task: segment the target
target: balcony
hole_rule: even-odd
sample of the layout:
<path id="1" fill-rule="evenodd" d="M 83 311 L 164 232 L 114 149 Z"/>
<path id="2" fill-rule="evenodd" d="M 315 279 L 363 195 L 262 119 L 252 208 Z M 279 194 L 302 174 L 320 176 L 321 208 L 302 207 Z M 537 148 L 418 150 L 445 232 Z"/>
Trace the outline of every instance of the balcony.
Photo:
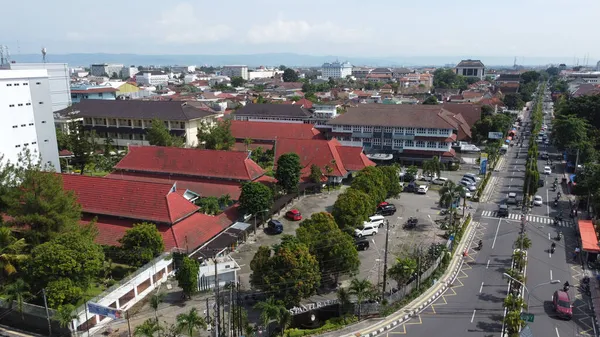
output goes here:
<path id="1" fill-rule="evenodd" d="M 353 132 L 352 135 L 353 138 L 372 138 L 373 134 L 372 132 Z"/>
<path id="2" fill-rule="evenodd" d="M 393 139 L 406 140 L 414 140 L 415 136 L 414 134 L 408 134 L 394 133 L 392 136 Z"/>

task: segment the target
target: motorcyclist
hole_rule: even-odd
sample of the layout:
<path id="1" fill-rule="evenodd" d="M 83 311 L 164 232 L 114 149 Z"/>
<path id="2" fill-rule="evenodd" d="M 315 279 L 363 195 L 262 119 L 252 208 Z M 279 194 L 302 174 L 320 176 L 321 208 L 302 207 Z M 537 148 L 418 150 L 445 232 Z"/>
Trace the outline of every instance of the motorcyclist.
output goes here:
<path id="1" fill-rule="evenodd" d="M 482 247 L 482 240 L 479 240 L 478 245 L 479 249 L 483 248 Z"/>
<path id="2" fill-rule="evenodd" d="M 566 291 L 568 291 L 570 286 L 569 282 L 567 280 L 564 284 L 563 290 Z"/>

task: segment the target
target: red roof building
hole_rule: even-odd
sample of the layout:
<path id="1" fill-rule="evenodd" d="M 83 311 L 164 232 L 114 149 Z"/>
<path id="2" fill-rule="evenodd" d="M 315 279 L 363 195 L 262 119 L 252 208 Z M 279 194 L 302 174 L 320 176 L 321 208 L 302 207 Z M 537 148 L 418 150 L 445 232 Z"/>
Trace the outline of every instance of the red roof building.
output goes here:
<path id="1" fill-rule="evenodd" d="M 315 165 L 322 169 L 323 174 L 339 181 L 348 176 L 349 171 L 358 171 L 368 166 L 375 166 L 375 164 L 364 155 L 360 147 L 343 146 L 335 139 L 330 140 L 314 139 L 299 139 L 281 138 L 276 141 L 275 163 L 282 154 L 289 153 L 295 153 L 299 155 L 302 168 L 301 173 L 301 177 L 306 183 L 310 174 L 310 166 Z M 331 173 L 327 173 L 327 167 L 331 169 Z"/>
<path id="2" fill-rule="evenodd" d="M 270 123 L 250 121 L 231 120 L 231 132 L 237 143 L 234 149 L 240 151 L 246 151 L 246 145 L 243 140 L 251 139 L 253 143 L 248 146 L 249 149 L 253 149 L 259 146 L 265 149 L 271 149 L 277 139 L 282 138 L 305 139 L 322 139 L 324 138 L 320 131 L 315 128 L 313 124 L 293 123 Z"/>

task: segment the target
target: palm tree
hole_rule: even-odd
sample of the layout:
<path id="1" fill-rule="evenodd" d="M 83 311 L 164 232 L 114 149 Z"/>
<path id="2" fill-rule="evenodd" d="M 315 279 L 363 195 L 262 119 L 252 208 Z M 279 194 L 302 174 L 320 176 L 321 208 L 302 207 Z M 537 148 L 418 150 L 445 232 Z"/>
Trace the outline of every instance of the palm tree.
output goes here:
<path id="1" fill-rule="evenodd" d="M 520 236 L 519 236 L 515 242 L 515 246 L 520 249 L 524 250 L 528 250 L 531 246 L 531 239 L 524 235 Z"/>
<path id="2" fill-rule="evenodd" d="M 254 141 L 250 138 L 245 138 L 243 142 L 246 148 L 246 153 L 249 149 L 249 147 L 253 142 Z"/>
<path id="3" fill-rule="evenodd" d="M 515 296 L 512 294 L 508 294 L 504 301 L 504 307 L 505 307 L 510 311 L 516 310 L 527 309 L 527 306 L 521 296 Z"/>
<path id="4" fill-rule="evenodd" d="M 358 304 L 358 318 L 360 321 L 361 317 L 362 302 L 367 298 L 371 296 L 373 288 L 372 284 L 366 279 L 361 280 L 354 278 L 351 282 L 349 289 L 349 293 L 356 296 Z"/>
<path id="5" fill-rule="evenodd" d="M 440 207 L 446 208 L 450 211 L 451 219 L 451 228 L 454 224 L 454 220 L 455 208 L 451 206 L 453 206 L 456 201 L 461 198 L 466 199 L 466 192 L 464 187 L 456 184 L 452 181 L 448 180 L 445 184 L 439 191 L 440 198 L 439 203 Z M 463 207 L 463 215 L 464 217 L 465 207 Z"/>
<path id="6" fill-rule="evenodd" d="M 344 288 L 339 288 L 336 293 L 339 304 L 339 313 L 341 317 L 344 317 L 344 322 L 345 320 L 345 315 L 348 308 L 351 302 L 350 301 L 350 295 L 349 291 Z"/>
<path id="7" fill-rule="evenodd" d="M 187 330 L 189 337 L 193 337 L 193 332 L 198 329 L 202 328 L 206 330 L 207 326 L 205 319 L 199 315 L 196 308 L 192 308 L 186 315 L 186 313 L 177 315 L 176 319 L 177 323 L 177 326 L 180 331 Z"/>
<path id="8" fill-rule="evenodd" d="M 265 327 L 267 331 L 267 337 L 269 334 L 269 325 L 270 321 L 279 319 L 281 309 L 283 306 L 282 301 L 276 300 L 271 296 L 265 301 L 258 302 L 254 307 L 256 309 L 261 310 L 260 319 L 262 323 Z"/>
<path id="9" fill-rule="evenodd" d="M 158 308 L 160 304 L 163 300 L 164 294 L 158 293 L 153 295 L 152 296 L 150 300 L 150 304 L 154 311 L 157 324 L 158 324 L 158 313 L 157 315 Z"/>
<path id="10" fill-rule="evenodd" d="M 439 178 L 441 175 L 441 171 L 442 165 L 438 156 L 436 156 L 432 158 L 431 163 L 431 167 L 432 173 L 435 173 Z"/>
<path id="11" fill-rule="evenodd" d="M 0 266 L 7 277 L 13 274 L 17 271 L 15 266 L 16 262 L 22 261 L 26 258 L 26 254 L 21 254 L 27 245 L 24 239 L 16 239 L 12 234 L 10 228 L 6 227 L 0 227 Z"/>
<path id="12" fill-rule="evenodd" d="M 509 336 L 511 336 L 515 335 L 519 332 L 522 321 L 523 322 L 521 318 L 520 317 L 520 310 L 515 310 L 513 311 L 509 311 L 506 316 L 505 319 L 505 325 L 508 331 Z"/>
<path id="13" fill-rule="evenodd" d="M 59 323 L 59 326 L 63 328 L 68 328 L 71 333 L 73 328 L 72 324 L 73 320 L 78 317 L 75 313 L 75 307 L 69 303 L 65 305 L 59 306 L 57 311 L 53 318 L 55 320 Z"/>
<path id="14" fill-rule="evenodd" d="M 523 251 L 515 251 L 512 256 L 514 264 L 516 269 L 521 270 L 524 268 L 525 264 L 525 252 Z"/>
<path id="15" fill-rule="evenodd" d="M 29 291 L 29 286 L 26 282 L 21 279 L 16 279 L 14 282 L 9 284 L 5 287 L 4 292 L 10 304 L 11 309 L 13 303 L 16 302 L 18 311 L 21 313 L 23 319 L 24 319 L 23 312 L 23 305 L 26 299 L 32 295 Z"/>
<path id="16" fill-rule="evenodd" d="M 154 335 L 163 330 L 161 328 L 158 323 L 158 322 L 151 318 L 149 318 L 140 325 L 139 325 L 135 328 L 134 333 L 135 336 L 150 337 L 154 337 Z"/>
<path id="17" fill-rule="evenodd" d="M 224 194 L 219 197 L 219 202 L 223 207 L 227 208 L 232 202 L 231 196 L 228 194 Z"/>
<path id="18" fill-rule="evenodd" d="M 288 328 L 292 321 L 292 316 L 290 312 L 283 306 L 281 306 L 280 309 L 277 320 L 280 328 L 281 328 L 282 333 L 285 337 L 285 332 L 287 328 Z"/>

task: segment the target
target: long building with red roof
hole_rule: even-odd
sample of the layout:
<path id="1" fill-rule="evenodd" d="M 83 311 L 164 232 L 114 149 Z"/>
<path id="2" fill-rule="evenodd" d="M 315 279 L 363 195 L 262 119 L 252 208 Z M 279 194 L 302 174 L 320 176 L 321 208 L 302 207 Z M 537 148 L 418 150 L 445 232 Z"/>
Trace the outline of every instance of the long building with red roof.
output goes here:
<path id="1" fill-rule="evenodd" d="M 233 136 L 236 140 L 235 150 L 242 151 L 249 149 L 254 149 L 258 147 L 265 149 L 272 149 L 277 139 L 283 138 L 302 139 L 325 139 L 320 131 L 315 128 L 313 124 L 295 123 L 269 123 L 253 121 L 248 121 L 232 120 L 230 129 Z M 244 142 L 248 138 L 253 142 L 247 146 Z"/>

